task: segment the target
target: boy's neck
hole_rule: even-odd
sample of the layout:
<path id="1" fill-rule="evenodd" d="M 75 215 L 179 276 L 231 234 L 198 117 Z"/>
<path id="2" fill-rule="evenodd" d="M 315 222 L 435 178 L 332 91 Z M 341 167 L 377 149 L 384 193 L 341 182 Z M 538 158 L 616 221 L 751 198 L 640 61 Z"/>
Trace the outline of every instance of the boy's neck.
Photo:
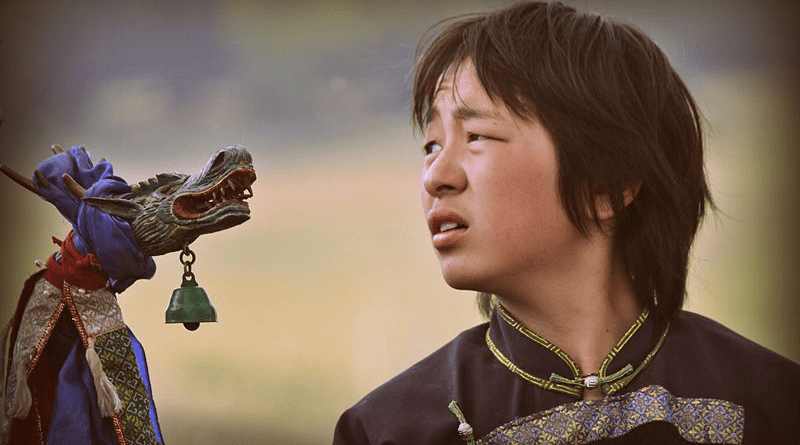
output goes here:
<path id="1" fill-rule="evenodd" d="M 498 294 L 499 300 L 512 315 L 527 327 L 560 348 L 576 362 L 584 375 L 598 371 L 604 359 L 644 309 L 634 293 L 632 281 L 622 261 L 608 254 L 605 261 L 589 258 L 576 262 L 568 269 L 561 269 L 559 276 L 550 276 L 529 288 L 527 295 L 514 295 L 511 299 Z M 599 391 L 587 392 L 584 398 L 599 398 Z"/>

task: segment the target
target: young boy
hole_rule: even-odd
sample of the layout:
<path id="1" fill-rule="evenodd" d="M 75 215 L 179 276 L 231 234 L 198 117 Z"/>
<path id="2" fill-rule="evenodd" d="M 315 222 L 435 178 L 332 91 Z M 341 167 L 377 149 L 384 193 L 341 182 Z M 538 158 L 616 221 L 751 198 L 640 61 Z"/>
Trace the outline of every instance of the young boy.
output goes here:
<path id="1" fill-rule="evenodd" d="M 713 206 L 704 174 L 701 124 L 693 99 L 658 47 L 635 28 L 556 3 L 522 3 L 491 14 L 472 16 L 450 24 L 424 48 L 415 72 L 413 118 L 425 135 L 421 199 L 443 275 L 450 287 L 476 290 L 490 322 L 466 331 L 439 350 L 366 396 L 340 417 L 333 444 L 428 444 L 649 443 L 657 437 L 660 443 L 797 443 L 796 422 L 800 415 L 800 367 L 702 316 L 682 311 L 690 247 L 707 205 Z"/>

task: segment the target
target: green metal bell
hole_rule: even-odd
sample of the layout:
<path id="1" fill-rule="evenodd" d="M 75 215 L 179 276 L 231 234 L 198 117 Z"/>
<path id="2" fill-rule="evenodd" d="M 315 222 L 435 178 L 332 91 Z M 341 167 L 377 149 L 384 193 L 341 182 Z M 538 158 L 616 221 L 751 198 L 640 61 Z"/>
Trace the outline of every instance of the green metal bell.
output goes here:
<path id="1" fill-rule="evenodd" d="M 183 323 L 186 329 L 192 331 L 196 330 L 201 322 L 217 322 L 216 310 L 203 288 L 199 287 L 191 270 L 191 266 L 195 258 L 194 253 L 186 247 L 181 254 L 181 261 L 184 265 L 184 272 L 181 287 L 174 290 L 165 315 L 166 323 Z M 183 260 L 183 254 L 191 255 L 191 260 Z"/>
<path id="2" fill-rule="evenodd" d="M 196 330 L 201 322 L 217 322 L 216 310 L 203 288 L 199 287 L 193 276 L 189 279 L 184 275 L 181 287 L 174 290 L 168 307 L 165 315 L 166 323 L 183 323 L 185 328 L 191 331 Z"/>

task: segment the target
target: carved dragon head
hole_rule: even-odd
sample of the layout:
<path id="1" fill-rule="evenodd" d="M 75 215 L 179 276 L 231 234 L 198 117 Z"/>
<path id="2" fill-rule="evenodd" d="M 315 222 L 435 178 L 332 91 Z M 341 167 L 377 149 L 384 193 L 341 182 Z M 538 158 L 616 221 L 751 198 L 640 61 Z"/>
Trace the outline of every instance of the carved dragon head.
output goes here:
<path id="1" fill-rule="evenodd" d="M 247 221 L 250 217 L 249 205 L 244 201 L 253 196 L 251 186 L 256 178 L 250 153 L 243 147 L 226 147 L 215 153 L 201 171 L 191 176 L 178 173 L 164 173 L 133 185 L 131 193 L 118 196 L 100 197 L 83 197 L 84 201 L 99 208 L 107 213 L 119 216 L 129 222 L 137 244 L 144 254 L 154 256 L 180 250 L 201 235 L 226 229 Z"/>
<path id="2" fill-rule="evenodd" d="M 226 148 L 215 153 L 201 171 L 191 176 L 178 173 L 164 173 L 120 190 L 125 190 L 96 196 L 83 196 L 91 184 L 84 180 L 82 185 L 67 173 L 58 178 L 74 199 L 94 206 L 106 213 L 120 217 L 129 224 L 136 244 L 141 252 L 149 257 L 180 250 L 201 235 L 223 230 L 240 224 L 250 219 L 249 205 L 244 201 L 252 196 L 251 184 L 257 179 L 250 154 L 244 147 L 236 146 Z M 35 183 L 2 164 L 0 170 L 12 179 L 32 192 L 40 194 Z M 39 186 L 49 189 L 53 178 L 49 180 L 38 169 L 34 173 Z M 82 162 L 91 166 L 87 153 L 83 150 L 84 161 L 65 161 L 69 166 L 73 162 Z M 55 144 L 52 149 L 57 156 L 63 156 L 64 150 Z M 67 203 L 68 208 L 76 207 Z"/>

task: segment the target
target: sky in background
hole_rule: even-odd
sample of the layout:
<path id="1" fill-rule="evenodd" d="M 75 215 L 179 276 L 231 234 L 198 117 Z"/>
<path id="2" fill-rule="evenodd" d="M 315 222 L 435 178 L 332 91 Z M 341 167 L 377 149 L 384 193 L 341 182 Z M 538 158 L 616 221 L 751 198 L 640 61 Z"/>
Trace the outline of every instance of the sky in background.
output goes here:
<path id="1" fill-rule="evenodd" d="M 196 172 L 218 148 L 241 143 L 252 152 L 258 177 L 251 202 L 252 219 L 242 226 L 198 239 L 192 246 L 198 257 L 192 270 L 217 306 L 220 321 L 193 332 L 163 323 L 164 309 L 183 272 L 176 253 L 157 257 L 157 277 L 137 283 L 118 296 L 126 320 L 145 346 L 165 438 L 170 444 L 251 443 L 292 444 L 329 443 L 338 414 L 374 387 L 430 353 L 464 329 L 480 322 L 472 293 L 450 290 L 441 278 L 419 204 L 418 175 L 422 165 L 421 141 L 411 131 L 409 112 L 410 76 L 416 43 L 426 29 L 440 19 L 461 13 L 491 10 L 508 2 L 341 2 L 0 0 L 0 162 L 28 175 L 49 154 L 50 144 L 85 145 L 95 159 L 108 158 L 118 175 L 133 183 L 165 171 Z M 566 2 L 637 24 L 663 48 L 696 97 L 708 124 L 707 170 L 720 213 L 706 221 L 694 251 L 687 308 L 712 317 L 799 362 L 798 319 L 798 127 L 800 123 L 800 38 L 800 14 L 786 2 L 594 1 Z M 54 250 L 49 236 L 64 237 L 70 228 L 53 207 L 4 178 L 0 178 L 0 227 L 3 234 L 0 318 L 10 317 L 24 279 Z"/>

